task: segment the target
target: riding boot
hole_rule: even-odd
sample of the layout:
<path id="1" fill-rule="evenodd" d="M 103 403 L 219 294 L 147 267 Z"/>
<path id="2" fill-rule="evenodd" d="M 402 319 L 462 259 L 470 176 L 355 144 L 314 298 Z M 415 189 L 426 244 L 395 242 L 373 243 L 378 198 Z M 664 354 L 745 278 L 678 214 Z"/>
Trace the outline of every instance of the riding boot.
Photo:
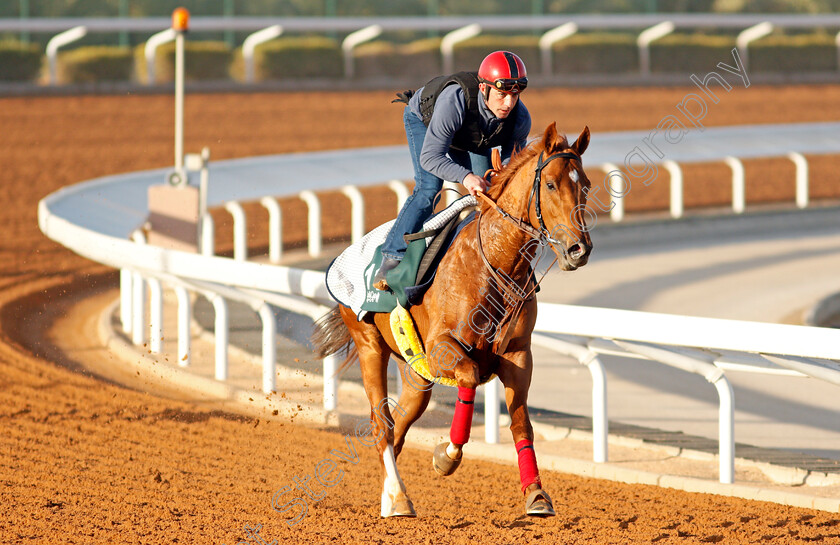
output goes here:
<path id="1" fill-rule="evenodd" d="M 374 277 L 372 284 L 375 289 L 382 291 L 386 291 L 390 289 L 387 283 L 386 276 L 387 273 L 399 265 L 402 261 L 392 258 L 384 257 L 381 265 Z"/>

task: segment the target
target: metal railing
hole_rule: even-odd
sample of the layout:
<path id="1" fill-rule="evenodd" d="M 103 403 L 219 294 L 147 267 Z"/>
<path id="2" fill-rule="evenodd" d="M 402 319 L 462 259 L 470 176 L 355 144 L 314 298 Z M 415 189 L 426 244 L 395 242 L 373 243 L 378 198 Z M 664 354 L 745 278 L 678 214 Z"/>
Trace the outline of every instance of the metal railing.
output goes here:
<path id="1" fill-rule="evenodd" d="M 270 306 L 286 308 L 313 320 L 332 305 L 322 273 L 248 260 L 245 228 L 246 218 L 240 202 L 259 200 L 269 211 L 269 226 L 279 231 L 279 207 L 274 196 L 278 185 L 277 172 L 285 173 L 283 183 L 309 205 L 309 253 L 320 254 L 320 210 L 316 191 L 342 188 L 353 204 L 353 237 L 360 237 L 364 223 L 364 201 L 356 186 L 388 185 L 398 194 L 398 206 L 407 194 L 406 186 L 397 180 L 409 178 L 413 169 L 403 147 L 263 157 L 203 164 L 202 182 L 209 187 L 201 202 L 226 208 L 234 218 L 234 259 L 211 255 L 213 245 L 201 240 L 204 254 L 176 251 L 145 244 L 136 229 L 144 223 L 147 212 L 145 205 L 147 188 L 163 182 L 166 171 L 161 170 L 114 176 L 64 188 L 44 198 L 39 204 L 39 226 L 46 235 L 83 256 L 121 270 L 121 319 L 123 328 L 135 344 L 162 337 L 162 286 L 170 286 L 178 297 L 178 355 L 182 365 L 190 365 L 189 324 L 192 313 L 188 291 L 208 297 L 216 313 L 215 377 L 220 380 L 227 378 L 228 325 L 226 299 L 247 303 L 259 314 L 263 325 L 263 391 L 274 390 L 274 324 Z M 658 315 L 616 310 L 541 304 L 534 342 L 574 358 L 588 366 L 593 375 L 594 460 L 607 461 L 607 428 L 606 379 L 597 356 L 615 354 L 649 359 L 700 374 L 715 385 L 720 396 L 720 479 L 731 483 L 734 451 L 732 393 L 723 371 L 787 372 L 799 376 L 811 376 L 840 385 L 840 331 L 817 328 Z M 826 130 L 827 138 L 793 138 L 804 153 L 827 153 L 840 151 L 840 124 L 785 125 L 786 134 L 798 132 L 814 135 Z M 586 154 L 596 162 L 621 160 L 623 150 L 634 149 L 636 132 L 601 136 Z M 486 441 L 498 442 L 498 383 L 485 386 Z M 754 127 L 707 130 L 696 137 L 721 142 L 726 153 L 736 153 L 729 140 L 750 135 Z M 336 357 L 324 360 L 324 407 L 330 411 L 337 407 Z M 689 146 L 680 148 L 679 160 L 712 161 L 722 158 L 707 142 L 697 142 L 699 152 Z M 282 255 L 279 232 L 270 234 L 269 256 L 278 260 Z M 753 139 L 739 150 L 746 156 L 761 156 Z M 207 213 L 202 224 L 202 235 L 209 237 L 213 230 Z M 148 285 L 150 323 L 144 323 Z M 162 348 L 157 340 L 149 346 L 154 353 Z M 768 148 L 782 139 L 770 138 Z"/>

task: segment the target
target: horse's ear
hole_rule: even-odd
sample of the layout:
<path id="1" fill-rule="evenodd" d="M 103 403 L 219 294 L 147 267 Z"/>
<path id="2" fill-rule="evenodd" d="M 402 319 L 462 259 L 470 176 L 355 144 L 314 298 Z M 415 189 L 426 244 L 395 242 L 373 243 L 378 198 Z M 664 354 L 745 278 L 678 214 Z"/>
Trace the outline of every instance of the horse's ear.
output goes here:
<path id="1" fill-rule="evenodd" d="M 585 127 L 573 145 L 572 148 L 578 155 L 582 155 L 588 147 L 590 140 L 590 131 L 587 125 Z"/>
<path id="2" fill-rule="evenodd" d="M 552 122 L 545 130 L 543 142 L 546 152 L 550 153 L 554 151 L 559 143 L 560 139 L 556 128 L 556 122 Z"/>

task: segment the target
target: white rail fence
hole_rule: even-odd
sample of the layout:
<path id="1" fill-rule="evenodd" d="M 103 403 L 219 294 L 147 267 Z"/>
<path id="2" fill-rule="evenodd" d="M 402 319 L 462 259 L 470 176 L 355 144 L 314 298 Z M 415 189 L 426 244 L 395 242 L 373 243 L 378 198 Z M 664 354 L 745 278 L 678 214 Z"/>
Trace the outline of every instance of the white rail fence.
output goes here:
<path id="1" fill-rule="evenodd" d="M 402 146 L 253 158 L 212 163 L 201 172 L 202 185 L 208 187 L 201 202 L 229 210 L 234 220 L 234 259 L 212 256 L 212 222 L 206 214 L 201 225 L 201 253 L 197 254 L 147 245 L 138 229 L 147 220 L 147 188 L 163 182 L 166 171 L 148 171 L 104 178 L 61 189 L 39 202 L 39 227 L 49 237 L 85 257 L 120 269 L 122 327 L 136 345 L 150 337 L 150 351 L 161 351 L 163 285 L 175 290 L 178 303 L 178 360 L 182 366 L 190 365 L 191 292 L 208 298 L 215 310 L 215 376 L 219 381 L 227 379 L 228 327 L 227 300 L 243 302 L 259 313 L 263 328 L 263 392 L 275 390 L 275 327 L 272 306 L 287 309 L 314 320 L 332 305 L 321 272 L 276 265 L 282 256 L 280 210 L 275 196 L 299 195 L 309 208 L 309 252 L 315 256 L 322 252 L 318 190 L 341 189 L 352 203 L 352 231 L 354 240 L 363 235 L 364 203 L 359 186 L 386 185 L 396 192 L 399 206 L 409 193 L 403 181 L 413 175 L 409 157 Z M 598 357 L 603 353 L 645 358 L 702 375 L 715 385 L 720 396 L 720 481 L 732 483 L 734 447 L 732 393 L 724 371 L 746 371 L 816 377 L 840 385 L 840 330 L 727 321 L 542 304 L 534 342 L 574 358 L 589 367 L 593 377 L 594 460 L 607 461 L 606 379 Z M 686 135 L 684 142 L 669 151 L 669 162 L 703 162 L 753 157 L 796 155 L 797 167 L 798 206 L 807 206 L 807 167 L 800 168 L 806 154 L 836 153 L 840 148 L 840 123 L 710 129 Z M 649 133 L 597 134 L 585 158 L 609 174 L 616 163 L 638 157 L 634 150 Z M 269 213 L 270 263 L 248 260 L 244 212 L 240 202 L 260 201 Z M 485 388 L 486 441 L 498 442 L 499 402 L 497 382 Z M 336 357 L 324 360 L 324 409 L 336 409 Z M 742 213 L 744 191 L 740 191 L 734 211 Z M 682 202 L 676 208 L 672 199 L 672 216 L 682 215 Z M 796 152 L 783 142 L 796 142 Z M 145 319 L 148 299 L 149 324 Z"/>
<path id="2" fill-rule="evenodd" d="M 836 30 L 840 25 L 840 14 L 803 15 L 675 13 L 669 14 L 500 16 L 410 17 L 293 17 L 226 17 L 196 16 L 191 19 L 190 31 L 194 33 L 226 31 L 251 32 L 243 45 L 243 58 L 246 69 L 246 81 L 253 81 L 253 56 L 256 45 L 276 38 L 285 33 L 304 32 L 336 32 L 349 33 L 342 43 L 345 77 L 351 77 L 355 74 L 353 53 L 356 46 L 387 31 L 438 31 L 446 33 L 439 47 L 444 67 L 452 67 L 453 49 L 457 43 L 488 31 L 526 30 L 543 32 L 539 44 L 543 74 L 551 75 L 553 45 L 581 30 L 617 29 L 638 31 L 637 46 L 639 51 L 640 71 L 643 76 L 650 76 L 649 48 L 652 42 L 678 29 L 716 28 L 727 29 L 741 29 L 735 41 L 743 61 L 747 62 L 749 44 L 777 29 L 830 28 Z M 47 33 L 55 34 L 53 46 L 47 49 L 48 66 L 55 67 L 58 49 L 92 33 L 137 32 L 153 34 L 146 46 L 148 83 L 154 82 L 154 57 L 157 46 L 173 39 L 170 19 L 162 17 L 144 18 L 60 18 L 0 19 L 0 32 Z M 838 66 L 840 71 L 840 31 L 837 36 Z M 50 70 L 50 82 L 55 83 L 55 72 Z"/>

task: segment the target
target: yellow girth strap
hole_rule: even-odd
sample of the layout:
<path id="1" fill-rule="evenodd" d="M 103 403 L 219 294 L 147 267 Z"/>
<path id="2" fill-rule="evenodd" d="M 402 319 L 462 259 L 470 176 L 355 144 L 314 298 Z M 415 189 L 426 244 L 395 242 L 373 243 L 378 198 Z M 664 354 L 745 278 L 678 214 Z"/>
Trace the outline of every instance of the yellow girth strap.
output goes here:
<path id="1" fill-rule="evenodd" d="M 423 378 L 431 382 L 456 388 L 457 382 L 454 378 L 440 377 L 432 375 L 422 344 L 417 333 L 413 319 L 408 311 L 398 303 L 396 307 L 390 314 L 390 327 L 403 359 L 408 362 L 414 371 Z M 496 377 L 494 373 L 488 380 Z"/>
<path id="2" fill-rule="evenodd" d="M 431 374 L 423 346 L 417 334 L 413 319 L 408 311 L 398 303 L 396 307 L 390 314 L 390 324 L 391 330 L 401 354 L 404 360 L 409 363 L 414 371 L 426 380 L 448 386 L 455 387 L 457 383 L 454 378 L 436 377 Z"/>

